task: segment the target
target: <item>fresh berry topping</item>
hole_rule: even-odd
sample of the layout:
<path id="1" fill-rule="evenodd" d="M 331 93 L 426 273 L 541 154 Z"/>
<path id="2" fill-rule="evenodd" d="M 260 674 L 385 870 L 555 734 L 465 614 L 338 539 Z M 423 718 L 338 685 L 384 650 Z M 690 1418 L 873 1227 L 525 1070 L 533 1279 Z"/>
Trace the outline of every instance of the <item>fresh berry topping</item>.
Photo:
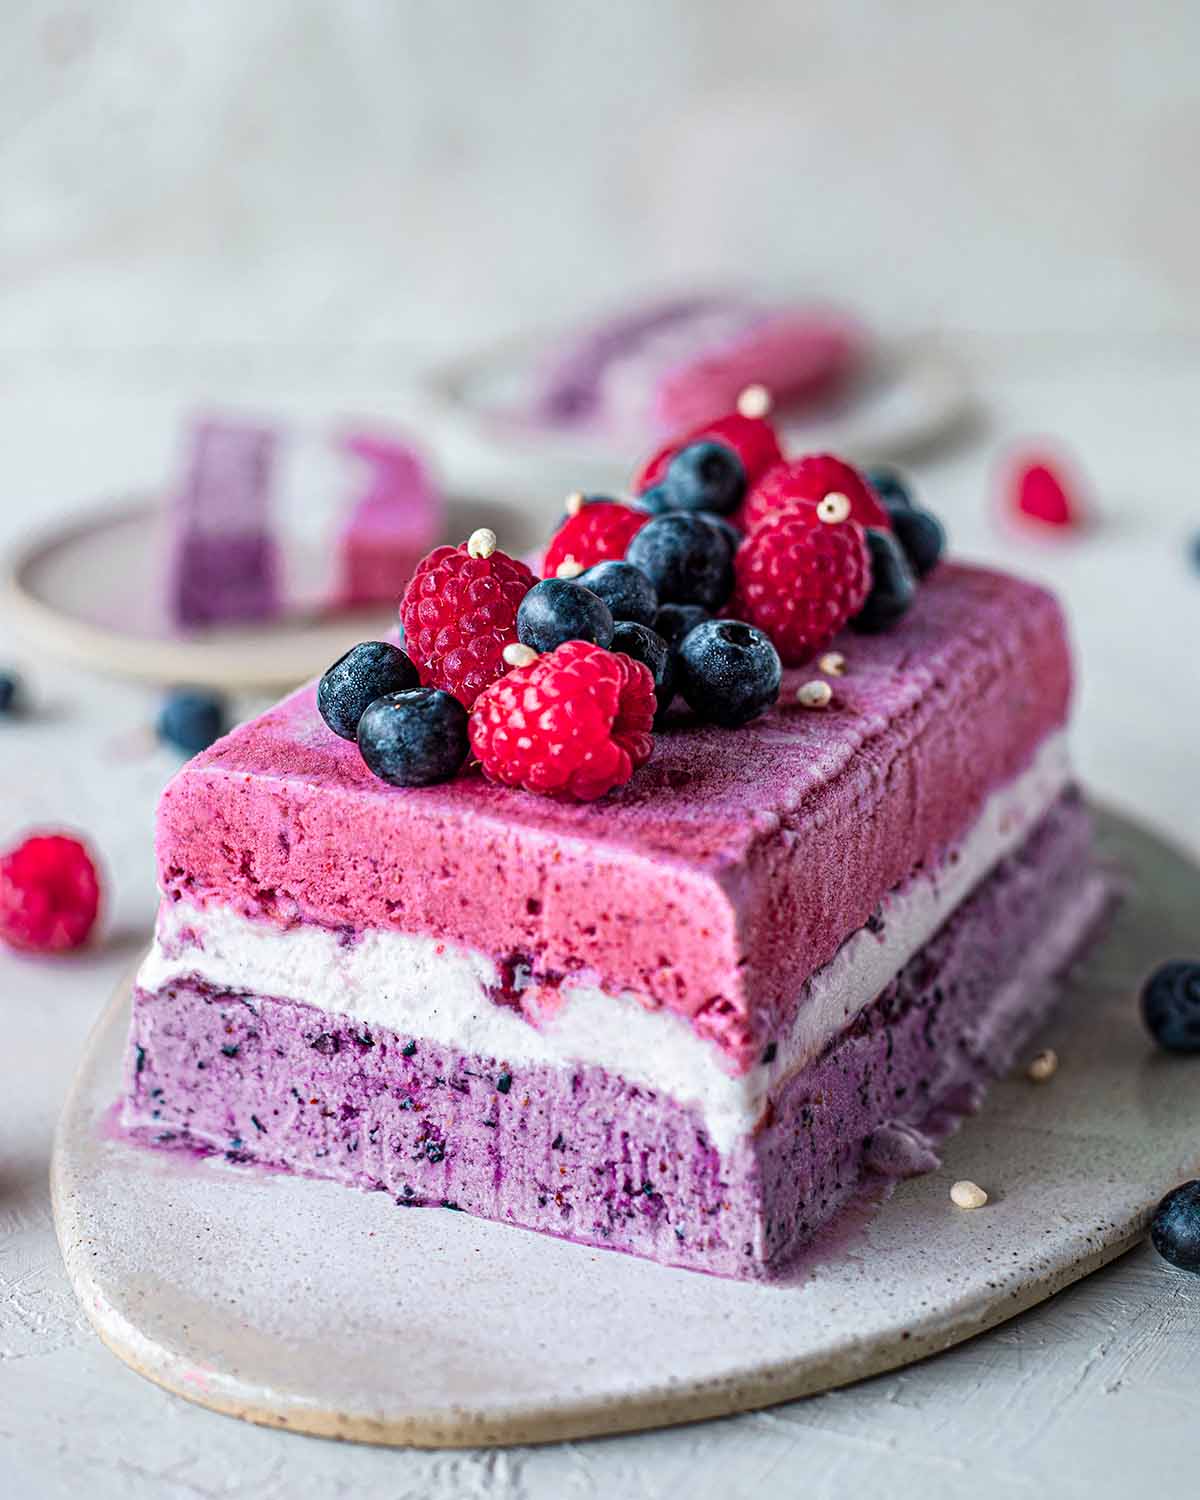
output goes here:
<path id="1" fill-rule="evenodd" d="M 686 445 L 669 462 L 664 483 L 668 508 L 729 514 L 740 506 L 746 494 L 746 474 L 740 458 L 727 445 L 710 440 L 704 440 Z"/>
<path id="2" fill-rule="evenodd" d="M 911 489 L 904 477 L 899 471 L 889 466 L 871 466 L 863 472 L 868 483 L 890 514 L 894 515 L 895 509 L 908 509 L 914 504 Z"/>
<path id="3" fill-rule="evenodd" d="M 652 515 L 663 514 L 672 508 L 665 484 L 658 484 L 646 490 L 639 495 L 634 502 L 634 508 Z"/>
<path id="4" fill-rule="evenodd" d="M 632 538 L 647 522 L 647 515 L 642 511 L 613 500 L 597 499 L 588 502 L 574 515 L 569 516 L 552 539 L 546 551 L 542 570 L 545 577 L 555 577 L 560 564 L 571 559 L 585 569 L 607 559 L 619 559 L 623 557 Z"/>
<path id="5" fill-rule="evenodd" d="M 1153 972 L 1143 987 L 1141 995 L 1141 1009 L 1145 1025 L 1159 1046 L 1172 1052 L 1200 1052 L 1200 961 L 1174 960 L 1163 964 Z"/>
<path id="6" fill-rule="evenodd" d="M 206 749 L 227 731 L 228 715 L 225 700 L 218 694 L 196 690 L 181 689 L 170 693 L 161 705 L 156 728 L 160 739 L 190 754 L 197 754 Z"/>
<path id="7" fill-rule="evenodd" d="M 606 648 L 611 642 L 614 625 L 612 613 L 602 599 L 578 581 L 561 578 L 548 578 L 538 583 L 527 593 L 518 610 L 517 625 L 519 640 L 539 652 L 550 652 L 563 643 L 573 640 L 587 641 Z"/>
<path id="8" fill-rule="evenodd" d="M 801 665 L 823 647 L 866 602 L 871 580 L 866 534 L 857 522 L 850 520 L 835 524 L 819 524 L 790 510 L 762 523 L 748 537 L 735 558 L 737 586 L 732 610 L 770 636 L 786 666 Z"/>
<path id="9" fill-rule="evenodd" d="M 672 460 L 687 446 L 705 441 L 720 443 L 732 451 L 740 461 L 747 485 L 753 485 L 766 470 L 783 459 L 776 434 L 769 422 L 760 417 L 734 412 L 689 431 L 657 451 L 635 475 L 632 488 L 635 495 L 644 496 L 649 490 L 664 483 Z"/>
<path id="10" fill-rule="evenodd" d="M 698 514 L 718 531 L 724 538 L 728 547 L 730 558 L 735 554 L 743 539 L 743 533 L 725 516 L 707 511 L 699 511 Z"/>
<path id="11" fill-rule="evenodd" d="M 375 698 L 362 713 L 357 730 L 357 741 L 365 764 L 375 776 L 395 786 L 420 787 L 448 780 L 456 774 L 468 755 L 467 711 L 455 696 L 438 689 L 420 687 Z"/>
<path id="12" fill-rule="evenodd" d="M 699 605 L 671 603 L 661 606 L 656 616 L 653 627 L 656 633 L 662 637 L 670 648 L 675 649 L 687 633 L 711 617 L 709 612 Z"/>
<path id="13" fill-rule="evenodd" d="M 711 611 L 720 608 L 728 598 L 732 587 L 733 573 L 725 537 L 699 515 L 676 511 L 650 520 L 634 537 L 627 550 L 627 559 L 647 575 L 663 603 L 695 603 Z"/>
<path id="14" fill-rule="evenodd" d="M 578 577 L 577 582 L 597 595 L 608 607 L 615 621 L 632 621 L 651 626 L 658 608 L 657 594 L 652 583 L 641 570 L 622 560 L 607 560 L 587 570 Z"/>
<path id="15" fill-rule="evenodd" d="M 1081 525 L 1084 518 L 1083 507 L 1073 494 L 1063 471 L 1041 457 L 1018 462 L 1012 482 L 1011 501 L 1019 516 L 1046 526 L 1065 529 Z"/>
<path id="16" fill-rule="evenodd" d="M 780 689 L 782 670 L 780 657 L 771 641 L 758 629 L 737 620 L 710 620 L 689 631 L 677 649 L 677 688 L 697 715 L 711 722 L 733 728 L 760 715 L 776 701 Z"/>
<path id="17" fill-rule="evenodd" d="M 22 685 L 20 679 L 14 672 L 0 672 L 0 715 L 8 715 L 14 713 L 20 705 L 22 693 Z"/>
<path id="18" fill-rule="evenodd" d="M 891 507 L 889 503 L 893 532 L 917 578 L 923 578 L 929 574 L 943 555 L 946 543 L 945 531 L 941 523 L 931 512 L 915 507 Z"/>
<path id="19" fill-rule="evenodd" d="M 618 621 L 615 627 L 611 648 L 615 652 L 620 652 L 645 665 L 652 674 L 657 709 L 655 718 L 660 718 L 668 707 L 674 695 L 673 653 L 662 638 L 646 625 L 630 621 Z"/>
<path id="20" fill-rule="evenodd" d="M 504 673 L 503 646 L 517 639 L 516 616 L 520 601 L 536 580 L 527 565 L 497 550 L 486 557 L 471 557 L 466 545 L 438 547 L 420 563 L 405 592 L 399 611 L 408 655 L 417 667 L 422 684 L 449 691 L 468 708 L 485 686 Z"/>
<path id="21" fill-rule="evenodd" d="M 14 948 L 36 952 L 64 951 L 84 944 L 97 918 L 100 895 L 99 880 L 94 862 L 83 842 L 65 834 L 34 835 L 0 858 L 0 938 Z"/>
<path id="22" fill-rule="evenodd" d="M 317 707 L 326 724 L 334 733 L 347 740 L 355 740 L 361 715 L 371 702 L 388 694 L 416 688 L 419 684 L 419 675 L 408 655 L 388 642 L 372 641 L 356 645 L 329 668 L 321 679 L 317 690 Z"/>
<path id="23" fill-rule="evenodd" d="M 737 522 L 747 534 L 772 513 L 798 506 L 811 517 L 811 508 L 831 493 L 845 495 L 850 503 L 850 516 L 862 526 L 886 529 L 891 526 L 890 518 L 867 482 L 855 468 L 833 455 L 817 454 L 771 468 L 749 492 Z"/>
<path id="24" fill-rule="evenodd" d="M 1200 1181 L 1192 1180 L 1177 1187 L 1163 1198 L 1153 1216 L 1150 1227 L 1150 1237 L 1155 1250 L 1172 1265 L 1185 1271 L 1200 1272 Z"/>
<path id="25" fill-rule="evenodd" d="M 905 615 L 916 598 L 916 582 L 907 558 L 899 542 L 891 533 L 870 528 L 866 534 L 871 562 L 871 587 L 864 607 L 851 621 L 853 628 L 860 633 L 875 634 L 891 628 Z"/>
<path id="26" fill-rule="evenodd" d="M 655 703 L 651 673 L 642 663 L 583 641 L 570 641 L 524 668 L 513 671 L 480 694 L 470 718 L 471 746 L 489 779 L 535 792 L 567 795 L 590 802 L 623 783 L 650 757 Z"/>

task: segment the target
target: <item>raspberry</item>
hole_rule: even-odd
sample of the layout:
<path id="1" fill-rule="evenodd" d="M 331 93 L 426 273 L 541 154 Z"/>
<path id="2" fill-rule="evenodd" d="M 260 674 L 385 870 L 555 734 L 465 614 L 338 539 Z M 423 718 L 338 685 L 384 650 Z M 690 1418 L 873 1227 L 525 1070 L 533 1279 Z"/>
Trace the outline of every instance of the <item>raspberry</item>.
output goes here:
<path id="1" fill-rule="evenodd" d="M 1083 509 L 1065 478 L 1061 469 L 1042 458 L 1030 458 L 1019 462 L 1013 477 L 1012 495 L 1015 508 L 1023 518 L 1052 527 L 1069 528 L 1080 525 L 1083 518 Z"/>
<path id="2" fill-rule="evenodd" d="M 782 453 L 772 425 L 762 417 L 747 417 L 735 412 L 704 424 L 683 435 L 657 451 L 636 474 L 633 481 L 633 493 L 638 496 L 662 481 L 672 458 L 684 447 L 699 440 L 710 440 L 723 443 L 734 451 L 745 469 L 748 484 L 753 485 L 766 470 L 782 461 Z"/>
<path id="3" fill-rule="evenodd" d="M 405 650 L 419 672 L 421 684 L 450 692 L 468 709 L 481 691 L 507 670 L 502 658 L 504 646 L 517 641 L 516 616 L 521 600 L 536 580 L 526 564 L 499 551 L 472 557 L 466 545 L 439 547 L 422 560 L 408 585 L 400 605 L 400 617 L 405 633 Z"/>
<path id="4" fill-rule="evenodd" d="M 12 947 L 34 952 L 56 952 L 79 947 L 86 941 L 98 914 L 100 891 L 97 871 L 86 846 L 77 839 L 63 834 L 32 835 L 0 859 L 0 937 Z"/>
<path id="5" fill-rule="evenodd" d="M 543 575 L 553 578 L 560 563 L 572 559 L 584 569 L 606 560 L 623 559 L 629 542 L 649 518 L 645 513 L 615 501 L 602 500 L 585 503 L 577 513 L 568 517 L 550 542 L 544 558 Z"/>
<path id="6" fill-rule="evenodd" d="M 865 530 L 852 518 L 832 525 L 786 511 L 763 522 L 746 540 L 735 556 L 736 591 L 728 613 L 762 630 L 771 638 L 785 666 L 800 666 L 837 633 L 865 604 L 872 584 Z"/>
<path id="7" fill-rule="evenodd" d="M 653 743 L 651 729 L 656 706 L 651 672 L 642 663 L 587 642 L 571 640 L 527 666 L 513 670 L 481 694 L 470 716 L 470 746 L 490 779 L 533 792 L 566 795 L 590 802 L 628 781 L 634 771 L 649 759 Z"/>
<path id="8" fill-rule="evenodd" d="M 851 517 L 863 526 L 878 529 L 891 529 L 891 520 L 869 484 L 855 468 L 832 455 L 815 453 L 788 463 L 779 463 L 768 469 L 751 489 L 739 515 L 733 518 L 743 531 L 750 532 L 770 514 L 800 505 L 808 516 L 808 507 L 832 492 L 845 494 L 851 503 Z"/>

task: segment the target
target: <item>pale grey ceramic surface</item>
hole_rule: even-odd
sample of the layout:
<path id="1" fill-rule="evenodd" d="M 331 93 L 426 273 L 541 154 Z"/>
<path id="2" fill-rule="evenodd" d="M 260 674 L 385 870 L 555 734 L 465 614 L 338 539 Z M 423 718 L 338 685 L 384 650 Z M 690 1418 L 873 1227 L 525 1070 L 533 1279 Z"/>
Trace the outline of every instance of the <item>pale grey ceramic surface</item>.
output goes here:
<path id="1" fill-rule="evenodd" d="M 60 1124 L 52 1174 L 58 1232 L 73 1285 L 103 1339 L 135 1368 L 186 1397 L 260 1422 L 372 1441 L 429 1445 L 537 1441 L 693 1419 L 803 1395 L 908 1362 L 1004 1320 L 1117 1255 L 1137 1238 L 1157 1197 L 1200 1166 L 1195 1063 L 1156 1055 L 1140 1028 L 1133 993 L 1153 962 L 1194 945 L 1200 870 L 1129 823 L 1104 815 L 1104 841 L 1129 869 L 1134 891 L 1104 944 L 1087 960 L 1047 1038 L 1064 1060 L 1054 1081 L 1038 1087 L 1018 1074 L 994 1088 L 983 1111 L 949 1144 L 944 1170 L 902 1186 L 872 1219 L 847 1232 L 791 1287 L 762 1288 L 704 1278 L 434 1210 L 401 1211 L 385 1196 L 131 1148 L 109 1129 L 127 1011 L 119 994 L 97 1028 Z M 965 1175 L 993 1194 L 986 1209 L 966 1214 L 949 1205 L 949 1183 Z"/>

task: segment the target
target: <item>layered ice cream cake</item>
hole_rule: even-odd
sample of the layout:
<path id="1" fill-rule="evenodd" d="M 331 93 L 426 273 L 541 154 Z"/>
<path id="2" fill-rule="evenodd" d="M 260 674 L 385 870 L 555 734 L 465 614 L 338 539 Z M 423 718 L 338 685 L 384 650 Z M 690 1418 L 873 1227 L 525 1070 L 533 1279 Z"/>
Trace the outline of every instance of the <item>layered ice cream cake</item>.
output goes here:
<path id="1" fill-rule="evenodd" d="M 551 668 L 507 643 L 509 669 L 470 707 L 471 743 L 483 765 L 429 785 L 395 785 L 371 770 L 367 744 L 331 733 L 312 685 L 237 730 L 186 766 L 163 793 L 156 834 L 162 909 L 134 994 L 125 1121 L 150 1137 L 390 1193 L 400 1206 L 434 1205 L 730 1277 L 773 1275 L 857 1192 L 937 1165 L 937 1146 L 1028 1041 L 1054 1002 L 1057 982 L 1099 922 L 1107 897 L 1066 746 L 1072 668 L 1062 612 L 1049 592 L 997 572 L 940 562 L 892 629 L 839 634 L 820 661 L 828 693 L 811 693 L 812 663 L 780 671 L 773 704 L 732 729 L 685 707 L 658 717 L 652 754 L 609 793 L 586 802 L 506 785 L 474 724 L 490 693 L 534 715 L 534 688 Z M 607 650 L 575 641 L 556 649 L 577 664 Z"/>

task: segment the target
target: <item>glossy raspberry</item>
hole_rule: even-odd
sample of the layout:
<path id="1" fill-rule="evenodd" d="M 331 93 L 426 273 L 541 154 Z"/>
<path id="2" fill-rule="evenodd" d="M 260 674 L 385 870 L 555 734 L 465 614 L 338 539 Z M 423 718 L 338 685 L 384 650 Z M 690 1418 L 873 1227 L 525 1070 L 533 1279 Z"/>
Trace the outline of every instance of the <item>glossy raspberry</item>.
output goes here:
<path id="1" fill-rule="evenodd" d="M 653 743 L 651 729 L 656 706 L 651 673 L 642 663 L 584 641 L 569 641 L 526 667 L 515 669 L 480 695 L 470 717 L 471 747 L 489 779 L 534 792 L 565 795 L 590 802 L 627 781 L 649 758 Z"/>
<path id="2" fill-rule="evenodd" d="M 816 519 L 810 508 L 831 492 L 844 493 L 851 502 L 851 517 L 865 528 L 891 529 L 891 518 L 868 483 L 854 467 L 832 455 L 815 453 L 791 462 L 778 464 L 767 470 L 749 492 L 740 514 L 732 518 L 743 531 L 750 531 L 772 513 L 799 506 L 807 518 Z"/>
<path id="3" fill-rule="evenodd" d="M 501 656 L 505 645 L 517 641 L 516 616 L 521 600 L 536 580 L 527 565 L 497 550 L 487 557 L 468 555 L 466 545 L 438 547 L 419 563 L 400 604 L 400 617 L 405 633 L 405 651 L 417 668 L 422 685 L 447 690 L 469 708 L 481 691 L 507 670 Z"/>
<path id="4" fill-rule="evenodd" d="M 771 467 L 781 462 L 783 457 L 775 431 L 769 421 L 760 417 L 747 417 L 735 412 L 706 423 L 680 436 L 657 451 L 634 475 L 633 494 L 640 495 L 663 480 L 671 460 L 685 447 L 697 441 L 709 440 L 723 443 L 733 450 L 743 465 L 748 484 L 752 486 Z"/>
<path id="5" fill-rule="evenodd" d="M 0 858 L 0 937 L 12 947 L 34 952 L 58 952 L 79 947 L 87 940 L 98 914 L 100 890 L 96 868 L 87 848 L 78 839 L 62 834 L 34 835 Z"/>
<path id="6" fill-rule="evenodd" d="M 606 560 L 623 558 L 629 542 L 648 520 L 648 514 L 616 501 L 598 500 L 584 504 L 578 512 L 566 520 L 550 542 L 544 558 L 543 575 L 554 578 L 559 563 L 572 559 L 585 569 Z"/>
<path id="7" fill-rule="evenodd" d="M 746 540 L 735 557 L 735 594 L 727 613 L 757 627 L 771 638 L 785 666 L 800 666 L 835 635 L 865 604 L 872 583 L 865 531 L 854 519 L 831 525 L 787 511 L 763 522 Z"/>

